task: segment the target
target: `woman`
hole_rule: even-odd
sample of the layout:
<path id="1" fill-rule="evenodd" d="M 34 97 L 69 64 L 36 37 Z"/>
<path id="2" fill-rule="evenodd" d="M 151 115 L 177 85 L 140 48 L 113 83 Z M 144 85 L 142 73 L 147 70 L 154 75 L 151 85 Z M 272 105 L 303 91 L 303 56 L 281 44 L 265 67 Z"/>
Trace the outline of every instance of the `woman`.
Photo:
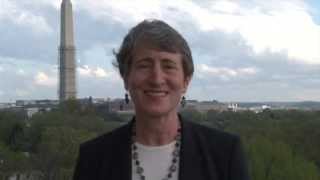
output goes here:
<path id="1" fill-rule="evenodd" d="M 150 180 L 228 180 L 245 180 L 249 179 L 246 165 L 239 138 L 235 136 L 186 121 L 177 112 L 181 100 L 183 100 L 194 70 L 192 57 L 190 49 L 184 38 L 175 30 L 164 22 L 157 20 L 145 20 L 130 30 L 124 39 L 119 51 L 116 55 L 117 63 L 121 75 L 123 79 L 125 88 L 129 93 L 135 106 L 135 116 L 130 123 L 113 131 L 81 145 L 80 152 L 74 176 L 74 180 Z"/>

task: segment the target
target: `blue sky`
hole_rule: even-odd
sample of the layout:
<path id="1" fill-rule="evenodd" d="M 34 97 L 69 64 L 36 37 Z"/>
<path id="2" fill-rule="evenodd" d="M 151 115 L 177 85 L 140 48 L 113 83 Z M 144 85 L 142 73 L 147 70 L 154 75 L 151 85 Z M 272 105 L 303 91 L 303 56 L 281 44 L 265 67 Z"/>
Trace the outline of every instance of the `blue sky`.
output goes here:
<path id="1" fill-rule="evenodd" d="M 123 85 L 117 71 L 111 64 L 114 59 L 111 51 L 118 48 L 124 36 L 130 28 L 145 18 L 157 18 L 165 21 L 182 33 L 190 44 L 193 54 L 196 69 L 192 82 L 186 95 L 188 99 L 231 101 L 296 101 L 311 100 L 320 101 L 320 2 L 316 0 L 303 1 L 299 0 L 244 0 L 234 1 L 220 0 L 210 1 L 164 0 L 160 1 L 150 0 L 131 1 L 101 0 L 72 0 L 74 10 L 75 34 L 77 53 L 77 84 L 79 97 L 89 97 L 109 98 L 123 97 L 124 93 Z M 59 12 L 61 0 L 0 0 L 0 102 L 12 102 L 18 99 L 57 99 L 57 71 L 59 36 Z"/>

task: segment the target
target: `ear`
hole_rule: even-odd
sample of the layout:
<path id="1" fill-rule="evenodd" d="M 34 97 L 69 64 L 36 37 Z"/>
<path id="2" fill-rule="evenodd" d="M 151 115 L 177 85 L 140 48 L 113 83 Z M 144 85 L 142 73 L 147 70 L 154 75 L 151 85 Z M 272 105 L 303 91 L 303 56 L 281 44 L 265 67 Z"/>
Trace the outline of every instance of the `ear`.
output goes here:
<path id="1" fill-rule="evenodd" d="M 184 78 L 183 91 L 183 93 L 186 93 L 187 89 L 192 78 L 192 76 L 188 76 Z"/>

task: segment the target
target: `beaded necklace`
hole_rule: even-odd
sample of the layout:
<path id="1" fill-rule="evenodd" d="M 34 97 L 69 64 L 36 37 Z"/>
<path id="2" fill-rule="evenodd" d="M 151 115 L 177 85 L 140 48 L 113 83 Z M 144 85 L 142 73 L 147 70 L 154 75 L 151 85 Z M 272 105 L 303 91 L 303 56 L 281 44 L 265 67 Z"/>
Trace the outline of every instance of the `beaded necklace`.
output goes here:
<path id="1" fill-rule="evenodd" d="M 172 158 L 171 165 L 169 166 L 167 175 L 161 180 L 168 180 L 172 177 L 173 173 L 177 171 L 177 165 L 180 153 L 181 141 L 181 128 L 179 127 L 177 131 L 177 134 L 175 138 L 175 143 L 174 150 L 172 153 Z M 134 163 L 137 167 L 135 172 L 138 174 L 141 180 L 146 180 L 146 178 L 143 173 L 144 173 L 144 170 L 139 160 L 139 155 L 137 151 L 136 138 L 136 127 L 134 122 L 132 130 L 132 158 L 134 162 Z"/>

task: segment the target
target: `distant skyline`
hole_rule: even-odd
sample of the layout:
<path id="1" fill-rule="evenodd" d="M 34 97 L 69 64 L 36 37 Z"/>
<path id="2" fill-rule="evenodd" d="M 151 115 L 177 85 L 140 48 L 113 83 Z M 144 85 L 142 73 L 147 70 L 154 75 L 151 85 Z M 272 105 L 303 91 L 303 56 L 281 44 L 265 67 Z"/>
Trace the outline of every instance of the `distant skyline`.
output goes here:
<path id="1" fill-rule="evenodd" d="M 241 0 L 237 1 L 219 0 L 209 1 L 164 0 L 160 1 L 150 0 L 133 1 L 129 0 L 118 1 L 114 0 L 71 0 L 73 4 L 75 29 L 76 57 L 78 65 L 77 70 L 78 77 L 77 84 L 79 98 L 89 97 L 104 98 L 123 98 L 125 93 L 122 82 L 117 70 L 111 65 L 115 58 L 111 52 L 118 49 L 124 36 L 130 28 L 145 18 L 157 18 L 165 21 L 178 30 L 188 41 L 192 49 L 195 66 L 195 73 L 187 94 L 187 99 L 230 101 L 304 101 L 309 100 L 320 101 L 320 2 L 316 0 L 272 0 L 268 1 L 260 0 Z M 0 102 L 11 102 L 22 99 L 57 99 L 58 83 L 58 53 L 60 25 L 60 5 L 63 0 L 0 0 Z"/>

